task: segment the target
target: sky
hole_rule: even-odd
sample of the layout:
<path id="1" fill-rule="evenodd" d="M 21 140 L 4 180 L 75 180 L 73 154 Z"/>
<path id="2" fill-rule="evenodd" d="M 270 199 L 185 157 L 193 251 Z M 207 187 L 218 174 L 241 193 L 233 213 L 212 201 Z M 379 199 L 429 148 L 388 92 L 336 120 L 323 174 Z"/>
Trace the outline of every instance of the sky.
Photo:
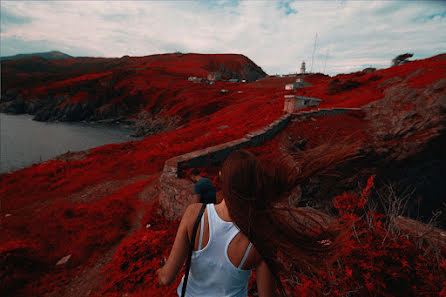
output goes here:
<path id="1" fill-rule="evenodd" d="M 389 66 L 393 57 L 408 52 L 415 54 L 413 59 L 422 59 L 446 52 L 446 1 L 327 1 L 252 0 L 150 1 L 12 1 L 1 0 L 0 52 L 1 56 L 57 50 L 73 56 L 109 57 L 140 56 L 172 52 L 195 53 L 234 53 L 246 55 L 269 74 L 284 74 L 298 72 L 302 61 L 306 61 L 307 71 L 323 72 L 331 75 L 356 71 L 367 67 L 384 68 Z"/>

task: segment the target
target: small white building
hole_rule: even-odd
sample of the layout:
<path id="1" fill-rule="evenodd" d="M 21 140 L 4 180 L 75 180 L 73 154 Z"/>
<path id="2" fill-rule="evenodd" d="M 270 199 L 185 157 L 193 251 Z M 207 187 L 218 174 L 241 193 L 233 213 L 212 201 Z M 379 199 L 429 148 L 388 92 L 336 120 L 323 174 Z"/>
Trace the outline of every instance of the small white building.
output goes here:
<path id="1" fill-rule="evenodd" d="M 285 90 L 292 90 L 298 88 L 307 87 L 305 86 L 310 86 L 310 84 L 305 82 L 302 78 L 297 78 L 295 82 L 288 84 L 285 85 Z"/>
<path id="2" fill-rule="evenodd" d="M 284 111 L 288 113 L 292 113 L 297 110 L 308 107 L 320 106 L 319 105 L 322 100 L 317 98 L 300 96 L 296 95 L 285 95 L 284 107 Z"/>
<path id="3" fill-rule="evenodd" d="M 285 86 L 285 90 L 292 90 L 299 87 L 299 84 L 296 82 L 292 82 L 294 83 L 286 84 Z"/>

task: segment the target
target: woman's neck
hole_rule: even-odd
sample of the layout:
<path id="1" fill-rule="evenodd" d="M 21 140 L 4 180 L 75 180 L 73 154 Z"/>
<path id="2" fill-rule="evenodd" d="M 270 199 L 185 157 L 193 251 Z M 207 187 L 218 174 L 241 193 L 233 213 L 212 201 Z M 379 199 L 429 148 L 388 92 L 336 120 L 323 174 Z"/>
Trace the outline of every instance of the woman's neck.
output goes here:
<path id="1" fill-rule="evenodd" d="M 224 220 L 225 221 L 232 222 L 232 220 L 229 214 L 229 212 L 224 199 L 219 204 L 215 205 L 215 208 L 220 218 Z"/>

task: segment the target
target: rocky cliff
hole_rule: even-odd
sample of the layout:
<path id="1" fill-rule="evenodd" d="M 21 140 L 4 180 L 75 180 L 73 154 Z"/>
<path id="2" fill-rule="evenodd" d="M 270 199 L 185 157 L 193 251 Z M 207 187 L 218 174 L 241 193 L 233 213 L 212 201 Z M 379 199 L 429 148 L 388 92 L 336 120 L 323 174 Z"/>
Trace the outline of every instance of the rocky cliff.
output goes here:
<path id="1" fill-rule="evenodd" d="M 201 98 L 207 98 L 195 105 L 195 109 L 204 108 L 199 117 L 214 112 L 222 107 L 207 101 L 209 97 L 215 96 L 215 88 L 197 86 L 187 80 L 189 76 L 206 77 L 208 73 L 219 72 L 224 80 L 235 78 L 240 80 L 253 81 L 266 75 L 261 69 L 245 56 L 233 54 L 205 55 L 195 54 L 166 54 L 142 57 L 102 58 L 72 58 L 60 60 L 53 60 L 40 57 L 30 57 L 8 61 L 2 61 L 2 90 L 0 106 L 0 112 L 35 114 L 35 120 L 44 121 L 99 121 L 129 123 L 135 127 L 137 134 L 146 135 L 168 130 L 193 119 L 186 110 L 182 113 L 169 114 L 169 108 L 181 101 L 187 100 L 199 88 Z"/>

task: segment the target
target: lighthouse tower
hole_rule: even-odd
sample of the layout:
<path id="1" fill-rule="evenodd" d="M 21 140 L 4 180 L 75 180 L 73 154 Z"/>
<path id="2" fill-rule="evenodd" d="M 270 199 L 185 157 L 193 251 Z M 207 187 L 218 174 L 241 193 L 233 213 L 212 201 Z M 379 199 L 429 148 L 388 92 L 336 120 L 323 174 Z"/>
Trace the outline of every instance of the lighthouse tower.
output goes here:
<path id="1" fill-rule="evenodd" d="M 305 61 L 303 61 L 301 65 L 300 72 L 301 70 L 301 74 L 305 74 L 306 72 Z"/>

